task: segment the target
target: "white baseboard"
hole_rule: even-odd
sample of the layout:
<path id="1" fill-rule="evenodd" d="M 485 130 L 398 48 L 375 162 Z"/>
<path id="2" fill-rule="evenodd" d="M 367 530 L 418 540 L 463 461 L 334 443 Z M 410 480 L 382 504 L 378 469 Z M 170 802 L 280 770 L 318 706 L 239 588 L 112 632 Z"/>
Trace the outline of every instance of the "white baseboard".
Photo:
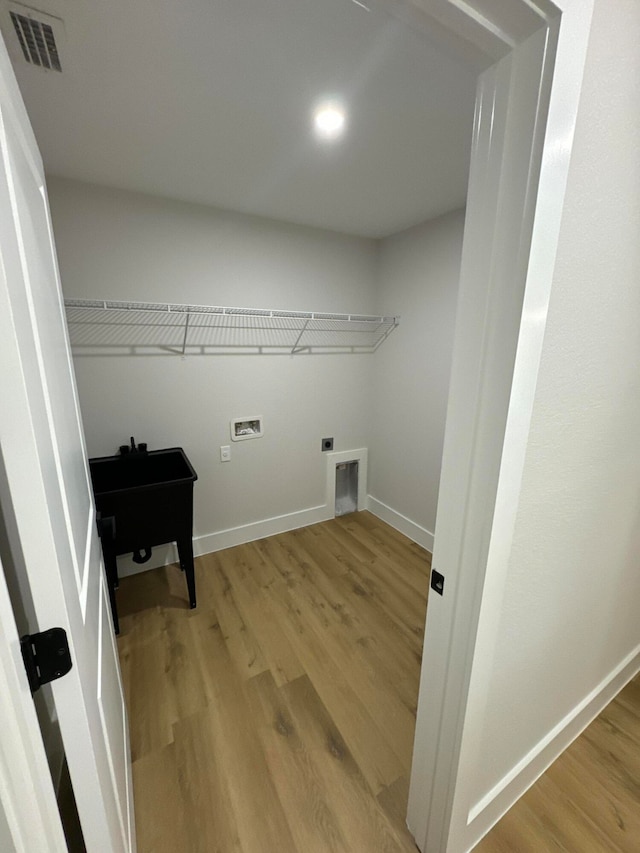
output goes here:
<path id="1" fill-rule="evenodd" d="M 370 512 L 424 548 L 431 553 L 433 552 L 434 538 L 434 534 L 428 530 L 370 495 L 368 495 L 367 503 L 367 507 Z"/>
<path id="2" fill-rule="evenodd" d="M 513 767 L 511 771 L 470 810 L 464 849 L 471 850 L 511 807 L 603 710 L 618 693 L 640 670 L 640 644 L 595 688 L 577 705 L 526 755 Z"/>
<path id="3" fill-rule="evenodd" d="M 240 526 L 199 536 L 193 538 L 194 555 L 199 556 L 317 523 L 334 517 L 332 508 L 322 505 Z M 118 558 L 118 572 L 120 577 L 125 577 L 179 561 L 175 543 L 170 544 L 154 547 L 152 556 L 148 563 L 140 565 L 133 562 L 131 556 L 127 555 Z"/>
<path id="4" fill-rule="evenodd" d="M 334 517 L 334 510 L 332 505 L 321 505 L 244 525 L 195 537 L 193 541 L 194 555 L 199 556 L 317 523 Z M 433 534 L 424 528 L 369 495 L 367 499 L 367 508 L 374 514 L 429 551 L 433 551 Z M 175 542 L 165 545 L 154 547 L 151 559 L 146 563 L 140 565 L 133 562 L 130 554 L 118 558 L 118 572 L 120 577 L 126 577 L 179 561 Z"/>
<path id="5" fill-rule="evenodd" d="M 143 564 L 137 564 L 133 562 L 131 555 L 125 555 L 117 557 L 118 574 L 120 578 L 140 573 L 166 565 L 177 562 L 178 560 L 177 548 L 174 542 L 166 545 L 157 546 L 152 549 L 152 555 L 149 561 Z"/>

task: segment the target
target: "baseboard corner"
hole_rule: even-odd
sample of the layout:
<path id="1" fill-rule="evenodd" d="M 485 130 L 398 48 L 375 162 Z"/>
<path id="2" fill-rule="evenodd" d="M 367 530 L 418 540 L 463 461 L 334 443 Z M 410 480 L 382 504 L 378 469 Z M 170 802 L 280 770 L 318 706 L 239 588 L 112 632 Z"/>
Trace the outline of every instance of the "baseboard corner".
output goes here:
<path id="1" fill-rule="evenodd" d="M 370 512 L 406 536 L 432 554 L 434 545 L 434 534 L 425 528 L 382 502 L 370 494 L 367 497 L 367 507 Z"/>

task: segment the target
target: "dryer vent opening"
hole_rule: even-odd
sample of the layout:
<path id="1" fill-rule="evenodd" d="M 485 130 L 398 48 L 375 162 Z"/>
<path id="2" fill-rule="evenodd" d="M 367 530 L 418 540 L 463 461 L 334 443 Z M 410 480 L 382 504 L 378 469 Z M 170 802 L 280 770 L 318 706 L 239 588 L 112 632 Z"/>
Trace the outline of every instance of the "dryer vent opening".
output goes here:
<path id="1" fill-rule="evenodd" d="M 359 464 L 358 460 L 336 464 L 335 491 L 335 516 L 340 516 L 356 511 L 358 507 L 358 470 Z"/>

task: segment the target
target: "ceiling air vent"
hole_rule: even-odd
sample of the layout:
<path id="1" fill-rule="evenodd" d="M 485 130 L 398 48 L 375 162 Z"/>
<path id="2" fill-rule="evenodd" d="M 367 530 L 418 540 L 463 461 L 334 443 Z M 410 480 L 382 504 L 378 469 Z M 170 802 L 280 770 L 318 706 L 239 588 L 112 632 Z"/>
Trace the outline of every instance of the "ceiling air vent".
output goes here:
<path id="1" fill-rule="evenodd" d="M 50 70 L 62 71 L 58 49 L 53 28 L 50 24 L 27 15 L 14 11 L 10 11 L 10 16 L 25 60 L 29 63 Z"/>

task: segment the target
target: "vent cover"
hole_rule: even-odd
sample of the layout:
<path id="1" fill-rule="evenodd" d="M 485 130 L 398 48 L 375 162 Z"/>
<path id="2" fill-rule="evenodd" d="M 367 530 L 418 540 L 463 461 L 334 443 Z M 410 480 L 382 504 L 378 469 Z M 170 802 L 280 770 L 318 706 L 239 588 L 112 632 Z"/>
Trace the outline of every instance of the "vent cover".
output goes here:
<path id="1" fill-rule="evenodd" d="M 52 26 L 45 22 L 15 11 L 10 11 L 11 19 L 25 60 L 30 64 L 50 70 L 62 71 L 61 63 L 54 33 Z"/>

